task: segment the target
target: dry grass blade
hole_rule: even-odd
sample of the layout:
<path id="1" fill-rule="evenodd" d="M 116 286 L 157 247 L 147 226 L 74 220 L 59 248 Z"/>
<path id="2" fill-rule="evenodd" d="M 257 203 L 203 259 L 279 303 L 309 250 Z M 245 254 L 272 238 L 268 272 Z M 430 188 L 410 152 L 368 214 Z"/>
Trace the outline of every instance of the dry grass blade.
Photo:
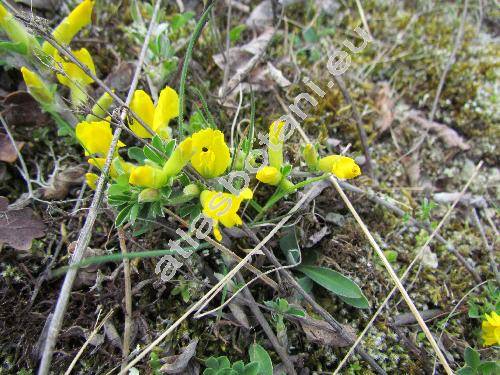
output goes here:
<path id="1" fill-rule="evenodd" d="M 122 352 L 122 368 L 126 365 L 127 358 L 129 354 L 130 349 L 132 330 L 131 332 L 132 324 L 132 293 L 131 289 L 130 266 L 130 261 L 128 258 L 124 257 L 122 262 L 124 267 L 124 277 L 125 299 L 125 320 L 123 337 Z M 118 229 L 118 234 L 121 252 L 123 255 L 127 254 L 127 249 L 125 235 L 123 227 Z"/>
<path id="2" fill-rule="evenodd" d="M 79 234 L 75 250 L 71 259 L 71 263 L 79 263 L 83 258 L 84 252 L 88 245 L 92 234 L 92 230 L 104 195 L 104 188 L 106 179 L 121 132 L 121 128 L 117 128 L 114 133 L 112 141 L 106 157 L 106 161 L 98 180 L 94 196 L 83 227 Z M 70 269 L 66 274 L 56 305 L 52 319 L 49 328 L 38 373 L 40 375 L 48 375 L 53 354 L 59 332 L 62 326 L 63 319 L 74 281 L 78 271 L 77 269 Z M 123 108 L 120 115 L 120 121 L 123 125 L 127 115 L 127 108 L 131 101 L 136 88 L 145 58 L 148 45 L 155 21 L 160 8 L 161 0 L 157 0 L 155 6 L 151 21 L 142 47 L 137 66 L 126 100 L 126 107 Z"/>

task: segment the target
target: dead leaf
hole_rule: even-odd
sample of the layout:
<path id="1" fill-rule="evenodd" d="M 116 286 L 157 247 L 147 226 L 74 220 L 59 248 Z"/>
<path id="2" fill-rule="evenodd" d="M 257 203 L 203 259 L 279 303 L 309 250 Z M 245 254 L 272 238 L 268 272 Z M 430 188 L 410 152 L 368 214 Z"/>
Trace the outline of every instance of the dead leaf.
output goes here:
<path id="1" fill-rule="evenodd" d="M 35 216 L 33 210 L 27 207 L 17 210 L 9 210 L 8 205 L 9 204 L 8 199 L 4 197 L 0 197 L 0 243 L 6 243 L 14 248 L 18 250 L 28 250 L 31 248 L 33 239 L 43 237 L 45 233 L 44 232 L 46 227 L 42 220 Z"/>
<path id="2" fill-rule="evenodd" d="M 15 91 L 6 96 L 3 100 L 3 105 L 5 108 L 2 112 L 6 122 L 15 128 L 24 127 L 42 127 L 46 125 L 52 120 L 48 113 L 42 111 L 38 102 L 26 91 Z"/>
<path id="3" fill-rule="evenodd" d="M 70 188 L 76 185 L 80 186 L 82 184 L 86 170 L 79 166 L 75 166 L 57 172 L 50 178 L 48 184 L 50 186 L 43 189 L 43 195 L 45 199 L 51 199 L 60 200 L 65 198 L 68 194 Z"/>
<path id="4" fill-rule="evenodd" d="M 100 266 L 96 264 L 92 264 L 84 267 L 79 268 L 74 284 L 74 288 L 76 289 L 87 286 L 91 286 L 95 285 L 97 278 L 97 273 Z M 104 255 L 104 251 L 100 249 L 93 249 L 88 246 L 83 255 L 83 259 L 91 257 Z M 69 244 L 67 249 L 69 254 L 73 254 L 76 247 L 77 241 L 74 241 Z"/>
<path id="5" fill-rule="evenodd" d="M 391 88 L 387 82 L 382 82 L 378 91 L 376 95 L 375 103 L 377 110 L 379 114 L 379 118 L 376 120 L 375 125 L 381 133 L 389 129 L 394 119 L 394 108 L 395 104 L 393 98 L 392 100 L 393 94 Z"/>
<path id="6" fill-rule="evenodd" d="M 267 64 L 268 73 L 269 77 L 273 79 L 279 86 L 283 88 L 291 85 L 291 83 L 288 79 L 284 77 L 283 73 L 272 64 L 269 61 Z"/>
<path id="7" fill-rule="evenodd" d="M 168 374 L 178 374 L 185 373 L 185 371 L 188 366 L 189 361 L 195 356 L 196 352 L 196 348 L 198 343 L 198 338 L 190 342 L 182 351 L 181 355 L 176 355 L 168 357 L 162 359 L 167 362 L 160 368 L 160 372 Z"/>
<path id="8" fill-rule="evenodd" d="M 267 27 L 272 26 L 273 20 L 273 15 L 272 4 L 270 0 L 265 0 L 258 4 L 252 11 L 245 22 L 248 27 L 254 29 L 262 29 Z M 285 7 L 305 0 L 281 0 L 280 3 L 283 7 Z M 278 12 L 280 11 L 278 8 Z"/>
<path id="9" fill-rule="evenodd" d="M 411 187 L 416 187 L 420 186 L 421 172 L 420 167 L 421 163 L 421 159 L 418 151 L 414 151 L 410 156 L 406 156 L 401 159 L 402 164 L 405 168 L 408 178 Z"/>
<path id="10" fill-rule="evenodd" d="M 443 124 L 428 120 L 423 117 L 420 112 L 416 111 L 410 111 L 407 117 L 413 121 L 418 125 L 427 130 L 436 132 L 437 136 L 442 139 L 445 144 L 451 147 L 457 147 L 464 151 L 470 149 L 470 145 L 466 143 L 462 137 L 453 129 Z"/>
<path id="11" fill-rule="evenodd" d="M 350 326 L 346 325 L 342 325 L 346 334 L 351 338 L 350 343 L 346 340 L 333 330 L 333 329 L 326 321 L 313 319 L 308 317 L 300 321 L 300 322 L 308 340 L 317 344 L 336 347 L 345 347 L 350 345 L 356 338 L 356 331 Z M 308 324 L 309 320 L 312 324 Z"/>
<path id="12" fill-rule="evenodd" d="M 108 339 L 113 346 L 121 350 L 122 348 L 121 338 L 112 322 L 108 321 L 107 320 L 104 324 L 104 330 L 106 338 Z"/>
<path id="13" fill-rule="evenodd" d="M 9 163 L 13 163 L 18 159 L 18 155 L 9 137 L 5 134 L 0 134 L 0 160 Z M 16 141 L 17 150 L 21 150 L 25 143 Z"/>

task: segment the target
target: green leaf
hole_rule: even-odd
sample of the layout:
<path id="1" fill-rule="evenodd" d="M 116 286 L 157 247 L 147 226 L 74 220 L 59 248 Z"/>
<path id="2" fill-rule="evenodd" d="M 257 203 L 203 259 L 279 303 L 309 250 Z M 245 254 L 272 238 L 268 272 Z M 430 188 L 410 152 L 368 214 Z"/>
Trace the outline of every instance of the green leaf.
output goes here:
<path id="1" fill-rule="evenodd" d="M 475 371 L 471 368 L 467 366 L 462 368 L 457 371 L 457 375 L 476 375 L 476 371 Z"/>
<path id="2" fill-rule="evenodd" d="M 183 13 L 179 13 L 174 15 L 171 21 L 171 26 L 173 31 L 176 31 L 182 27 L 187 24 L 188 21 L 194 17 L 194 12 L 187 12 Z"/>
<path id="3" fill-rule="evenodd" d="M 351 298 L 360 298 L 364 296 L 358 285 L 348 278 L 337 272 L 328 268 L 313 266 L 304 266 L 302 265 L 297 267 L 298 270 L 306 275 L 318 284 L 330 291 L 341 296 Z"/>
<path id="4" fill-rule="evenodd" d="M 130 208 L 129 220 L 131 224 L 134 224 L 138 216 L 140 206 L 138 203 L 134 203 L 136 204 L 132 205 L 131 210 Z"/>
<path id="5" fill-rule="evenodd" d="M 398 255 L 398 254 L 396 251 L 392 250 L 387 250 L 383 252 L 389 262 L 391 263 L 395 263 L 397 259 Z"/>
<path id="6" fill-rule="evenodd" d="M 28 47 L 25 43 L 19 42 L 0 41 L 0 52 L 10 52 L 25 55 L 28 53 Z"/>
<path id="7" fill-rule="evenodd" d="M 146 157 L 148 159 L 152 161 L 160 166 L 162 166 L 165 161 L 161 155 L 160 155 L 148 145 L 145 145 L 143 149 L 144 154 Z"/>
<path id="8" fill-rule="evenodd" d="M 146 156 L 145 156 L 142 148 L 135 146 L 128 148 L 127 153 L 129 158 L 135 160 L 140 163 L 143 164 L 145 159 L 146 159 Z"/>
<path id="9" fill-rule="evenodd" d="M 314 28 L 310 27 L 306 28 L 308 29 L 303 30 L 302 34 L 304 39 L 307 43 L 315 43 L 319 41 L 319 38 Z"/>
<path id="10" fill-rule="evenodd" d="M 256 375 L 261 374 L 260 369 L 260 364 L 256 362 L 251 362 L 245 366 L 242 372 L 239 373 L 242 375 Z"/>
<path id="11" fill-rule="evenodd" d="M 357 308 L 364 309 L 370 308 L 369 302 L 368 301 L 365 296 L 363 296 L 359 298 L 351 298 L 340 296 L 339 297 L 340 299 L 346 303 L 352 306 Z"/>
<path id="12" fill-rule="evenodd" d="M 176 144 L 176 140 L 175 139 L 171 139 L 165 146 L 164 144 L 163 150 L 167 157 L 170 157 L 174 149 Z"/>
<path id="13" fill-rule="evenodd" d="M 199 131 L 205 128 L 206 127 L 205 125 L 206 123 L 203 117 L 203 116 L 199 110 L 197 110 L 190 116 L 189 123 L 189 129 L 188 129 L 191 134 Z"/>
<path id="14" fill-rule="evenodd" d="M 229 34 L 231 43 L 232 42 L 235 42 L 239 40 L 241 37 L 242 32 L 246 29 L 246 25 L 242 24 L 236 26 L 231 29 Z"/>
<path id="15" fill-rule="evenodd" d="M 313 282 L 309 277 L 305 276 L 301 277 L 296 279 L 299 284 L 307 293 L 311 293 L 312 291 L 313 286 Z"/>
<path id="16" fill-rule="evenodd" d="M 293 315 L 299 317 L 305 317 L 305 312 L 302 310 L 297 308 L 291 307 L 290 307 L 287 312 L 288 314 Z"/>
<path id="17" fill-rule="evenodd" d="M 285 256 L 289 264 L 295 264 L 299 263 L 301 258 L 300 249 L 296 235 L 294 227 L 287 229 L 286 234 L 281 238 L 279 242 L 280 248 Z"/>
<path id="18" fill-rule="evenodd" d="M 465 363 L 469 366 L 474 369 L 477 369 L 479 365 L 481 362 L 479 353 L 471 347 L 467 347 L 464 352 L 464 355 Z"/>
<path id="19" fill-rule="evenodd" d="M 162 140 L 158 135 L 154 135 L 153 139 L 152 137 L 152 142 L 151 142 L 153 147 L 159 150 L 163 150 L 164 146 L 164 142 Z"/>
<path id="20" fill-rule="evenodd" d="M 480 374 L 483 375 L 495 375 L 500 373 L 500 366 L 498 362 L 492 361 L 485 361 L 479 365 L 477 369 Z"/>
<path id="21" fill-rule="evenodd" d="M 282 165 L 281 172 L 284 178 L 286 177 L 291 173 L 292 169 L 292 165 L 288 164 L 287 164 L 283 166 Z"/>
<path id="22" fill-rule="evenodd" d="M 259 368 L 258 375 L 273 375 L 273 367 L 271 359 L 268 353 L 263 347 L 258 344 L 254 344 L 250 346 L 249 353 L 250 361 L 258 363 Z"/>
<path id="23" fill-rule="evenodd" d="M 126 222 L 129 217 L 130 211 L 132 207 L 132 205 L 128 205 L 120 211 L 116 217 L 115 221 L 115 225 L 116 227 L 120 227 Z"/>

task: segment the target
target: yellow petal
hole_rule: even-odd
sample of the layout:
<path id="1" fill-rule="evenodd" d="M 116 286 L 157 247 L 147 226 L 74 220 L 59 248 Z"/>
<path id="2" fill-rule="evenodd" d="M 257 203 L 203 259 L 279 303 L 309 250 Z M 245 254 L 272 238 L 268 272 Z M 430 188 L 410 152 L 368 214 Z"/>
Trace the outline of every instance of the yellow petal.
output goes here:
<path id="1" fill-rule="evenodd" d="M 153 130 L 158 133 L 163 129 L 166 129 L 170 120 L 178 116 L 179 104 L 179 100 L 177 92 L 173 89 L 167 86 L 160 93 L 157 105 L 155 109 L 153 123 Z"/>
<path id="2" fill-rule="evenodd" d="M 92 9 L 94 4 L 94 0 L 85 0 L 74 9 L 70 13 L 54 30 L 52 34 L 54 38 L 57 41 L 62 44 L 69 44 L 73 38 L 81 29 L 90 24 L 91 20 Z M 55 49 L 47 42 L 45 42 L 42 47 L 44 52 L 51 56 L 54 54 Z"/>
<path id="3" fill-rule="evenodd" d="M 258 171 L 256 175 L 256 178 L 263 183 L 275 186 L 278 185 L 282 178 L 282 175 L 278 169 L 274 167 L 269 166 L 265 166 Z"/>
<path id="4" fill-rule="evenodd" d="M 209 129 L 205 129 L 192 134 L 194 154 L 191 159 L 191 163 L 196 170 L 205 178 L 213 178 L 222 175 L 229 165 L 231 161 L 229 149 L 224 140 L 224 135 L 219 130 Z"/>
<path id="5" fill-rule="evenodd" d="M 75 64 L 64 59 L 59 54 L 55 54 L 54 58 L 56 62 L 56 67 L 61 68 L 65 73 L 65 75 L 61 74 L 57 74 L 57 77 L 60 83 L 69 87 L 81 85 L 85 86 L 94 82 L 94 80 Z M 85 48 L 81 48 L 80 50 L 72 51 L 77 60 L 88 68 L 95 75 L 96 73 L 94 63 L 89 51 Z"/>
<path id="6" fill-rule="evenodd" d="M 23 77 L 29 92 L 37 101 L 43 104 L 47 105 L 53 103 L 53 93 L 49 89 L 42 79 L 34 72 L 25 67 L 22 67 L 21 70 Z"/>
<path id="7" fill-rule="evenodd" d="M 319 169 L 325 172 L 334 174 L 337 177 L 341 179 L 349 179 L 357 177 L 361 174 L 361 169 L 352 158 L 347 157 L 339 155 L 331 155 L 320 159 L 318 165 Z"/>
<path id="8" fill-rule="evenodd" d="M 167 176 L 172 177 L 178 174 L 186 165 L 194 154 L 192 138 L 188 137 L 179 144 L 174 151 L 163 167 L 163 171 Z"/>
<path id="9" fill-rule="evenodd" d="M 101 121 L 91 122 L 83 121 L 76 125 L 76 137 L 85 149 L 85 155 L 96 154 L 105 157 L 107 154 L 110 147 L 113 136 L 109 122 L 105 121 Z M 119 141 L 117 145 L 117 149 L 124 146 L 124 143 Z"/>
<path id="10" fill-rule="evenodd" d="M 93 190 L 97 189 L 96 188 L 96 183 L 98 179 L 98 177 L 96 174 L 92 173 L 86 173 L 85 178 L 87 185 Z"/>
<path id="11" fill-rule="evenodd" d="M 144 123 L 152 128 L 155 111 L 153 102 L 151 98 L 147 93 L 142 90 L 135 90 L 130 106 L 131 110 L 144 121 Z M 130 129 L 139 137 L 144 138 L 151 138 L 153 137 L 137 120 L 133 119 L 132 124 L 129 125 Z"/>
<path id="12" fill-rule="evenodd" d="M 148 165 L 144 165 L 135 168 L 131 171 L 129 179 L 129 183 L 136 186 L 151 188 L 160 188 L 166 185 L 167 179 L 162 173 L 162 170 Z"/>

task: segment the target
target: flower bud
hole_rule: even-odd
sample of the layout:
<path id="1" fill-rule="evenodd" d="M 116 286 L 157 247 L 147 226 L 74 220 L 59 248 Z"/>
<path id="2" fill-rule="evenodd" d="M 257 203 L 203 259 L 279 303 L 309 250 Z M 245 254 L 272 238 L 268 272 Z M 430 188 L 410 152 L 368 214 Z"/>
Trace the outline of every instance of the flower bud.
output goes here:
<path id="1" fill-rule="evenodd" d="M 282 178 L 282 174 L 281 173 L 277 168 L 270 166 L 265 166 L 258 171 L 256 175 L 256 178 L 263 183 L 275 186 L 279 184 Z"/>
<path id="2" fill-rule="evenodd" d="M 113 99 L 109 93 L 105 92 L 97 101 L 93 107 L 91 113 L 86 116 L 86 122 L 100 121 L 107 116 L 108 110 L 113 102 Z"/>
<path id="3" fill-rule="evenodd" d="M 21 70 L 23 77 L 29 92 L 39 103 L 45 106 L 49 106 L 53 104 L 54 99 L 54 95 L 42 79 L 34 72 L 25 67 L 22 67 Z"/>
<path id="4" fill-rule="evenodd" d="M 318 154 L 315 148 L 312 144 L 306 144 L 306 145 L 303 151 L 303 155 L 306 163 L 309 169 L 312 171 L 316 170 L 318 165 Z"/>
<path id="5" fill-rule="evenodd" d="M 152 188 L 146 188 L 139 193 L 138 200 L 139 203 L 152 202 L 157 201 L 160 197 L 160 192 L 158 189 Z"/>
<path id="6" fill-rule="evenodd" d="M 183 190 L 183 194 L 189 196 L 199 196 L 200 194 L 200 190 L 197 184 L 190 184 L 186 186 L 185 186 Z"/>

